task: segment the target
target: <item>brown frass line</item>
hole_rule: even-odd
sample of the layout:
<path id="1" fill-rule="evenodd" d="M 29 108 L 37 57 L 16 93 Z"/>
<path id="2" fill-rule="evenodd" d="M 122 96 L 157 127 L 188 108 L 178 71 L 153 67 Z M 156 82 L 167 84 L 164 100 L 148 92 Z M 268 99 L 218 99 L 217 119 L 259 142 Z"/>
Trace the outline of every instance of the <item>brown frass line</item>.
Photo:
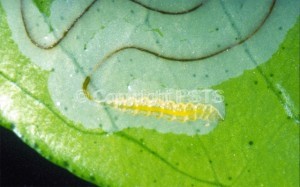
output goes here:
<path id="1" fill-rule="evenodd" d="M 53 43 L 47 46 L 45 46 L 41 44 L 34 40 L 30 32 L 29 32 L 27 23 L 25 19 L 24 8 L 24 1 L 26 0 L 21 0 L 21 15 L 23 23 L 25 30 L 26 33 L 31 42 L 39 48 L 44 49 L 46 50 L 51 49 L 57 46 L 66 36 L 69 32 L 76 24 L 85 13 L 94 5 L 97 0 L 95 0 L 84 9 L 79 16 L 75 18 L 75 19 L 67 29 L 63 31 L 63 33 L 61 37 L 59 38 Z"/>
<path id="2" fill-rule="evenodd" d="M 198 3 L 198 4 L 191 8 L 186 10 L 174 12 L 168 11 L 157 9 L 154 8 L 144 4 L 137 0 L 130 0 L 133 2 L 143 7 L 152 11 L 158 12 L 162 14 L 175 15 L 180 15 L 190 13 L 196 10 L 202 6 L 203 4 L 203 2 Z"/>
<path id="3" fill-rule="evenodd" d="M 253 30 L 250 34 L 241 40 L 231 45 L 212 53 L 202 56 L 195 57 L 189 58 L 181 58 L 169 56 L 165 56 L 153 51 L 137 46 L 125 46 L 118 49 L 112 52 L 105 57 L 95 66 L 93 71 L 95 71 L 102 64 L 108 59 L 117 53 L 124 50 L 133 49 L 151 54 L 155 56 L 166 60 L 173 61 L 184 62 L 188 62 L 202 60 L 215 56 L 224 52 L 239 45 L 240 45 L 245 42 L 253 36 L 259 31 L 266 21 L 270 16 L 275 6 L 277 0 L 273 0 L 266 15 L 262 20 L 258 27 Z"/>
<path id="4" fill-rule="evenodd" d="M 273 0 L 270 7 L 268 12 L 256 29 L 246 37 L 243 39 L 231 45 L 210 54 L 203 56 L 191 58 L 180 58 L 169 56 L 164 56 L 156 52 L 137 46 L 128 46 L 122 47 L 114 51 L 109 54 L 100 62 L 95 66 L 94 71 L 103 63 L 108 59 L 117 53 L 123 50 L 131 49 L 135 49 L 140 51 L 145 52 L 164 59 L 166 60 L 183 62 L 187 62 L 201 60 L 209 58 L 224 52 L 230 49 L 243 43 L 253 36 L 257 32 L 259 31 L 271 14 L 273 10 L 277 0 Z M 59 44 L 66 36 L 71 29 L 75 26 L 78 21 L 92 6 L 97 0 L 95 0 L 79 15 L 71 25 L 64 33 L 62 37 L 53 44 L 52 45 L 47 47 L 43 46 L 42 46 L 33 40 L 29 32 L 28 33 L 27 25 L 24 18 L 23 6 L 24 0 L 21 0 L 21 9 L 22 17 L 26 32 L 32 43 L 33 43 L 38 47 L 44 49 L 49 49 L 53 48 Z M 198 6 L 183 12 L 171 13 L 164 12 L 160 10 L 153 9 L 149 9 L 151 10 L 167 14 L 180 14 L 192 12 L 203 5 L 201 2 Z M 88 93 L 87 88 L 90 82 L 90 76 L 87 76 L 87 77 L 84 82 L 83 88 L 85 88 L 85 94 Z M 130 0 L 133 2 L 138 4 L 139 3 L 135 0 Z M 89 99 L 92 99 L 90 95 L 86 95 Z M 146 8 L 148 7 L 143 6 Z"/>
<path id="5" fill-rule="evenodd" d="M 226 51 L 243 43 L 256 34 L 264 24 L 266 21 L 270 16 L 275 6 L 277 0 L 273 0 L 270 7 L 268 12 L 256 29 L 246 37 L 238 42 L 222 49 L 213 53 L 203 56 L 192 58 L 178 58 L 170 56 L 164 56 L 158 53 L 136 46 L 128 46 L 122 47 L 116 50 L 109 54 L 94 67 L 93 71 L 94 71 L 100 67 L 105 61 L 117 53 L 121 51 L 129 49 L 133 49 L 148 53 L 160 58 L 171 61 L 186 62 L 188 62 L 202 60 L 215 56 Z M 92 98 L 87 89 L 91 79 L 93 72 L 88 76 L 86 77 L 83 83 L 83 90 L 85 94 L 88 99 L 92 100 Z"/>
<path id="6" fill-rule="evenodd" d="M 86 12 L 88 12 L 91 7 L 98 1 L 96 0 L 95 0 L 84 9 L 81 13 L 70 25 L 65 31 L 64 29 L 62 36 L 55 41 L 55 42 L 51 44 L 46 46 L 39 43 L 38 41 L 34 40 L 30 32 L 29 32 L 27 23 L 25 19 L 24 4 L 24 0 L 21 0 L 21 14 L 22 20 L 25 30 L 26 33 L 31 42 L 38 47 L 42 49 L 47 50 L 51 49 L 57 46 L 66 36 L 69 32 L 76 24 L 80 19 L 80 18 L 84 16 Z M 175 15 L 180 15 L 189 13 L 194 11 L 201 7 L 203 4 L 202 2 L 198 4 L 190 9 L 185 10 L 176 12 L 171 12 L 153 8 L 142 3 L 136 0 L 129 0 L 132 1 L 134 3 L 139 5 L 152 11 L 158 12 L 162 14 Z"/>

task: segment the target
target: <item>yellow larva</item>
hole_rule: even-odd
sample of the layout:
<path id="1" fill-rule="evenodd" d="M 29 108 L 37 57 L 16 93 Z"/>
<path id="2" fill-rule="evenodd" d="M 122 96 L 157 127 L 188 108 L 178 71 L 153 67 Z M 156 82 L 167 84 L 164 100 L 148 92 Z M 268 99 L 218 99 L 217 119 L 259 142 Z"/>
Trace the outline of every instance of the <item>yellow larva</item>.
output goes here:
<path id="1" fill-rule="evenodd" d="M 166 101 L 159 99 L 151 99 L 146 97 L 140 98 L 128 97 L 130 98 L 118 98 L 110 101 L 102 102 L 103 103 L 113 107 L 117 109 L 121 109 L 123 111 L 128 111 L 134 114 L 143 114 L 147 116 L 155 116 L 159 118 L 163 117 L 170 120 L 182 121 L 183 122 L 199 120 L 199 119 L 208 122 L 217 121 L 215 120 L 223 119 L 223 117 L 217 109 L 213 106 L 209 104 L 205 104 L 197 103 L 199 104 L 189 103 L 177 103 L 173 101 Z"/>
<path id="2" fill-rule="evenodd" d="M 175 120 L 183 122 L 201 120 L 208 122 L 208 123 L 222 119 L 223 121 L 223 117 L 217 108 L 210 104 L 196 103 L 189 102 L 185 103 L 181 102 L 177 103 L 171 100 L 163 100 L 158 98 L 140 97 L 119 97 L 109 100 L 104 100 L 100 101 L 98 100 L 94 100 L 93 98 L 87 90 L 87 87 L 90 81 L 90 77 L 87 77 L 83 84 L 83 91 L 87 98 L 96 102 L 100 104 L 111 106 L 114 108 L 119 109 L 123 111 L 128 111 L 134 114 L 143 114 L 147 116 L 155 116 L 159 118 L 165 118 L 171 120 Z"/>

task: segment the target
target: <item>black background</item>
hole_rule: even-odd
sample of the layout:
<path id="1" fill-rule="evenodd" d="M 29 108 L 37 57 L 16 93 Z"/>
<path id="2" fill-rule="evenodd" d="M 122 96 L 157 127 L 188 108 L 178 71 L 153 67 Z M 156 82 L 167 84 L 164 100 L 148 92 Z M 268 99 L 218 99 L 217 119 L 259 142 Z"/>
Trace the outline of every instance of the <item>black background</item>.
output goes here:
<path id="1" fill-rule="evenodd" d="M 55 165 L 42 157 L 36 152 L 31 148 L 24 143 L 12 132 L 0 126 L 0 187 L 11 186 L 16 186 L 31 187 L 40 186 L 81 186 L 79 187 L 96 186 L 78 178 L 67 171 Z"/>

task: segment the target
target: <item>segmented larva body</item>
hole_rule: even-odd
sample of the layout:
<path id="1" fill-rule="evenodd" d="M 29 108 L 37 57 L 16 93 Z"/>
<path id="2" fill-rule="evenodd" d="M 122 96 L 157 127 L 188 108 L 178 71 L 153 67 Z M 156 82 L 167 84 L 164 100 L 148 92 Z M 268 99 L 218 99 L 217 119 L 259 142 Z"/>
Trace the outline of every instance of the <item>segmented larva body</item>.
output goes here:
<path id="1" fill-rule="evenodd" d="M 105 104 L 109 105 L 117 109 L 121 109 L 123 111 L 128 111 L 134 114 L 139 114 L 141 113 L 147 116 L 153 115 L 159 118 L 163 117 L 170 120 L 175 120 L 184 122 L 189 121 L 202 120 L 208 122 L 215 121 L 223 118 L 219 111 L 213 106 L 209 104 L 205 104 L 197 103 L 198 104 L 190 103 L 177 103 L 173 101 L 166 101 L 159 99 L 151 99 L 146 97 L 138 98 L 131 97 L 127 98 L 119 98 L 105 102 Z"/>
<path id="2" fill-rule="evenodd" d="M 167 119 L 180 121 L 184 122 L 189 121 L 194 121 L 199 119 L 208 122 L 207 125 L 210 122 L 216 121 L 220 119 L 224 119 L 222 115 L 217 108 L 210 104 L 188 102 L 184 103 L 177 103 L 173 101 L 169 100 L 166 101 L 161 99 L 156 98 L 142 97 L 118 97 L 114 99 L 110 100 L 100 101 L 94 100 L 88 91 L 87 87 L 90 81 L 89 75 L 85 80 L 83 84 L 83 92 L 89 100 L 93 100 L 98 103 L 108 105 L 120 110 L 125 111 L 129 111 L 134 114 L 143 114 L 148 116 L 152 115 L 161 118 L 163 117 Z"/>

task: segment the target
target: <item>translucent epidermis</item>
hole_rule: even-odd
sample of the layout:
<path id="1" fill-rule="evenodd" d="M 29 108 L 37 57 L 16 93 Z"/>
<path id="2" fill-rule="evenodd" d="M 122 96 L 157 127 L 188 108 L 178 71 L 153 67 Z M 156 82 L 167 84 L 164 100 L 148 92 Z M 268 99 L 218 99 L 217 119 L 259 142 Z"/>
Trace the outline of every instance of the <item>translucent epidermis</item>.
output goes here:
<path id="1" fill-rule="evenodd" d="M 31 38 L 36 42 L 40 44 L 41 46 L 46 47 L 52 46 L 56 41 L 63 37 L 64 33 L 69 29 L 74 21 L 80 14 L 82 12 L 92 3 L 92 0 L 84 0 L 86 1 L 80 0 L 71 0 L 65 1 L 55 0 L 51 5 L 51 12 L 50 17 L 45 16 L 45 15 L 40 13 L 34 3 L 30 2 L 25 2 L 21 3 L 21 7 L 23 11 L 23 17 L 27 27 L 29 33 Z"/>
<path id="2" fill-rule="evenodd" d="M 245 70 L 254 68 L 258 65 L 268 60 L 276 50 L 288 30 L 295 22 L 298 16 L 298 11 L 295 0 L 276 0 L 275 8 L 271 9 L 274 1 L 270 0 L 265 1 L 253 0 L 228 1 L 216 0 L 203 1 L 203 5 L 194 11 L 179 15 L 169 15 L 150 10 L 131 1 L 97 1 L 93 5 L 66 34 L 59 45 L 51 49 L 45 50 L 37 47 L 29 38 L 25 30 L 21 12 L 15 10 L 20 10 L 20 1 L 0 0 L 7 14 L 8 21 L 12 31 L 13 37 L 22 52 L 34 63 L 45 69 L 54 69 L 49 79 L 49 91 L 54 103 L 60 103 L 58 107 L 62 113 L 76 122 L 80 122 L 87 128 L 99 128 L 99 124 L 103 124 L 104 131 L 116 131 L 128 127 L 135 127 L 140 126 L 164 132 L 182 133 L 191 134 L 209 132 L 215 124 L 205 130 L 204 123 L 200 123 L 183 126 L 172 122 L 164 122 L 155 118 L 139 117 L 118 112 L 95 105 L 85 97 L 78 103 L 78 92 L 82 91 L 82 84 L 87 76 L 91 76 L 91 85 L 90 90 L 103 90 L 103 93 L 120 92 L 128 92 L 128 87 L 134 79 L 140 84 L 140 88 L 145 87 L 143 81 L 147 81 L 149 88 L 154 87 L 158 83 L 162 88 L 184 89 L 191 90 L 199 88 L 210 88 L 231 78 L 241 75 Z M 68 25 L 72 25 L 73 18 L 81 14 L 91 1 L 71 1 L 55 0 L 52 6 L 50 18 L 44 19 L 38 9 L 28 1 L 23 11 L 28 30 L 35 39 L 45 45 L 51 45 L 54 39 L 45 40 L 50 33 L 49 23 L 54 30 L 55 38 L 59 38 L 64 32 Z M 165 7 L 157 3 L 154 8 L 164 9 Z M 61 8 L 67 5 L 70 7 L 66 10 Z M 239 44 L 243 39 L 247 39 L 244 43 Z M 135 89 L 140 89 L 138 83 Z M 147 4 L 148 1 L 140 1 Z M 267 21 L 263 22 L 267 15 Z M 130 46 L 138 48 L 128 48 Z"/>

